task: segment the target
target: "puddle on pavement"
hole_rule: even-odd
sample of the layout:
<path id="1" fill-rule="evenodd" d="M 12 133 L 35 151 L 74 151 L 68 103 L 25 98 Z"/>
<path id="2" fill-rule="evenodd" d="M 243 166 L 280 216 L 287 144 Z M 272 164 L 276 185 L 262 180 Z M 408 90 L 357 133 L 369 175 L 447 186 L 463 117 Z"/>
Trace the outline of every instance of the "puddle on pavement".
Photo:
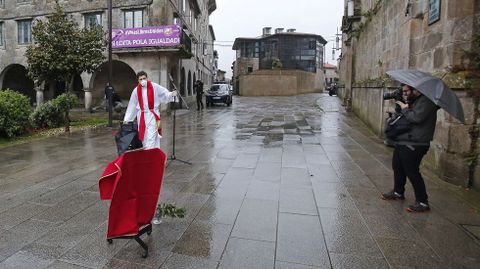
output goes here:
<path id="1" fill-rule="evenodd" d="M 263 143 L 266 145 L 271 145 L 272 143 L 279 142 L 283 142 L 283 134 L 277 133 L 272 133 L 265 135 L 265 138 L 263 139 Z"/>

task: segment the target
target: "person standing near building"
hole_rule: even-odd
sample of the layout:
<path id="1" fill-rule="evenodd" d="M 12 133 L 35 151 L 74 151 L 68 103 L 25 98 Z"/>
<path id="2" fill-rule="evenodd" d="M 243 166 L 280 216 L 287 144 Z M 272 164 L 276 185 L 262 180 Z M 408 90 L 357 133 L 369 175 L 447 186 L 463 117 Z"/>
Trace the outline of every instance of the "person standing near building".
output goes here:
<path id="1" fill-rule="evenodd" d="M 194 88 L 195 86 L 196 96 L 197 106 L 197 110 L 203 109 L 204 108 L 203 101 L 203 82 L 202 82 L 199 80 L 198 79 L 195 83 Z"/>
<path id="2" fill-rule="evenodd" d="M 433 138 L 436 125 L 438 106 L 416 89 L 408 85 L 402 85 L 403 95 L 408 99 L 408 104 L 398 101 L 395 102 L 400 106 L 402 115 L 410 122 L 411 128 L 408 132 L 403 133 L 397 136 L 395 140 L 395 147 L 392 160 L 392 166 L 394 173 L 394 190 L 382 194 L 381 198 L 385 200 L 401 200 L 405 199 L 404 193 L 405 191 L 406 178 L 408 177 L 413 187 L 415 194 L 415 203 L 405 209 L 409 212 L 422 212 L 429 211 L 428 197 L 424 180 L 420 172 L 420 165 L 423 158 L 429 149 L 430 142 Z"/>
<path id="3" fill-rule="evenodd" d="M 160 104 L 176 101 L 178 102 L 177 95 L 177 91 L 170 92 L 165 88 L 149 80 L 146 72 L 141 71 L 137 73 L 138 85 L 133 89 L 124 118 L 123 122 L 132 122 L 136 117 L 138 124 L 138 137 L 145 149 L 160 148 L 161 128 L 160 112 L 159 110 Z"/>

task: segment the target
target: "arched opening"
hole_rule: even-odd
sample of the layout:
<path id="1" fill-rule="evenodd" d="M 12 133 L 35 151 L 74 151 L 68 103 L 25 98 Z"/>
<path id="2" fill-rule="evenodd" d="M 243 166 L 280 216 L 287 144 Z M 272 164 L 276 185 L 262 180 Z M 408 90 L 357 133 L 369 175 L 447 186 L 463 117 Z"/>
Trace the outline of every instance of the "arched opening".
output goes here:
<path id="1" fill-rule="evenodd" d="M 192 82 L 191 77 L 192 79 L 191 72 L 190 70 L 188 73 L 188 83 L 187 81 L 188 95 L 191 96 L 192 94 Z"/>
<path id="2" fill-rule="evenodd" d="M 112 63 L 113 70 L 112 71 L 112 85 L 114 86 L 116 94 L 123 100 L 128 101 L 131 95 L 133 89 L 137 84 L 136 74 L 132 68 L 127 64 L 123 62 L 114 60 Z M 90 87 L 92 91 L 92 101 L 94 105 L 98 105 L 102 103 L 105 99 L 105 87 L 108 82 L 108 74 L 109 70 L 108 65 L 108 61 L 99 67 L 92 76 L 90 83 Z"/>
<path id="3" fill-rule="evenodd" d="M 197 81 L 195 71 L 193 74 L 193 83 L 195 83 Z M 197 88 L 193 87 L 193 95 L 197 94 L 196 93 L 196 89 Z"/>
<path id="4" fill-rule="evenodd" d="M 30 98 L 30 103 L 33 104 L 36 102 L 36 93 L 34 89 L 34 82 L 27 75 L 27 71 L 25 67 L 19 64 L 14 64 L 7 66 L 4 70 L 0 75 L 0 79 L 1 85 L 0 89 L 9 89 L 17 91 L 26 96 Z"/>
<path id="5" fill-rule="evenodd" d="M 84 88 L 82 79 L 80 75 L 76 75 L 74 78 L 73 83 L 73 92 L 79 99 L 80 100 L 84 100 L 84 96 L 85 96 L 84 92 Z"/>
<path id="6" fill-rule="evenodd" d="M 185 70 L 182 66 L 181 72 L 180 87 L 180 94 L 183 96 L 185 96 L 186 77 Z"/>

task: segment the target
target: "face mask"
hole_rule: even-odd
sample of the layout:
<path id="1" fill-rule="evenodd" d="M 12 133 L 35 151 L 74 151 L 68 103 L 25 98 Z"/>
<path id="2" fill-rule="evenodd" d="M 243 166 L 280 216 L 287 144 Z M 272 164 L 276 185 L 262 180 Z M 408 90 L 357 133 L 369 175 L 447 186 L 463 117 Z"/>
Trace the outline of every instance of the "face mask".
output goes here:
<path id="1" fill-rule="evenodd" d="M 145 87 L 147 84 L 147 80 L 142 80 L 140 83 L 142 87 Z"/>

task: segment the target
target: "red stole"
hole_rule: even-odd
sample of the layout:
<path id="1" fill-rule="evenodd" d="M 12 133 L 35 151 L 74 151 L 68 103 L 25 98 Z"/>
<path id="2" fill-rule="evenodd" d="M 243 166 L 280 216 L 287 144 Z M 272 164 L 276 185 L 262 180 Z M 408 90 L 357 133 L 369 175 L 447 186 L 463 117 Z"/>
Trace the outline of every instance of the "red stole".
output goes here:
<path id="1" fill-rule="evenodd" d="M 140 120 L 139 125 L 139 133 L 138 137 L 140 141 L 143 141 L 146 127 L 145 123 L 144 108 L 142 92 L 142 87 L 140 83 L 139 83 L 137 87 L 137 96 L 141 112 Z M 161 135 L 161 129 L 159 125 L 160 121 L 160 117 L 154 112 L 154 94 L 153 85 L 151 81 L 147 81 L 147 92 L 148 104 L 148 108 L 155 118 L 157 123 L 157 128 L 160 135 Z"/>

